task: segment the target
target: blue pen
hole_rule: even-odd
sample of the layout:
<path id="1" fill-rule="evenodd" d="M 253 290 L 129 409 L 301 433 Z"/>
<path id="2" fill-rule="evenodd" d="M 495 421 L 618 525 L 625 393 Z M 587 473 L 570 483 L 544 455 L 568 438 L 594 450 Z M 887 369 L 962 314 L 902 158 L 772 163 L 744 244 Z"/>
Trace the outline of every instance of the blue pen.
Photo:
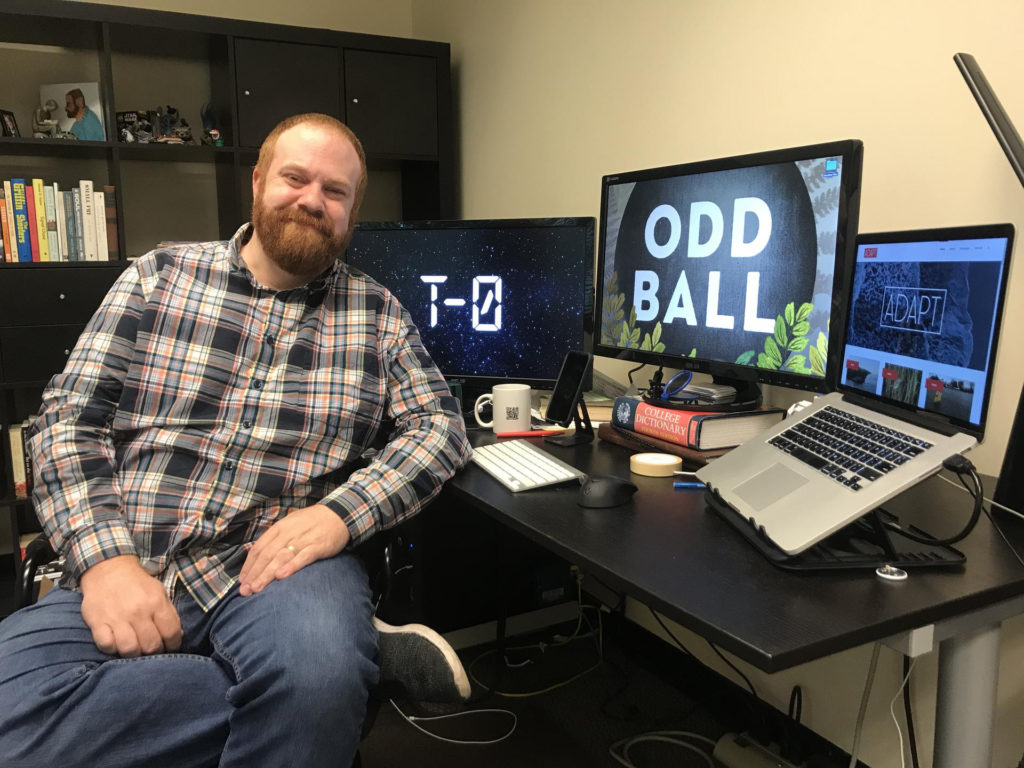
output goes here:
<path id="1" fill-rule="evenodd" d="M 673 488 L 677 490 L 684 489 L 703 489 L 706 487 L 705 483 L 696 481 L 673 481 Z"/>

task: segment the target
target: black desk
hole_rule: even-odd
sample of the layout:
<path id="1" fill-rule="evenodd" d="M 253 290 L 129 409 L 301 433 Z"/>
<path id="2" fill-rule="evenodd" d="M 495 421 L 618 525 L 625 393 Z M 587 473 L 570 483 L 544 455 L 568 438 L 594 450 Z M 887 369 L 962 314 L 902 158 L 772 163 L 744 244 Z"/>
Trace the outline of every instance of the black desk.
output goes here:
<path id="1" fill-rule="evenodd" d="M 1024 570 L 986 519 L 958 547 L 968 556 L 966 566 L 946 571 L 913 571 L 905 582 L 886 581 L 869 572 L 800 574 L 775 568 L 746 542 L 726 522 L 706 508 L 701 491 L 673 491 L 671 479 L 630 476 L 627 450 L 601 441 L 569 449 L 538 442 L 551 453 L 591 474 L 616 474 L 633 479 L 640 489 L 624 507 L 601 510 L 584 509 L 575 504 L 578 486 L 568 485 L 513 494 L 473 464 L 449 482 L 449 492 L 605 582 L 764 671 L 774 672 L 874 641 L 883 641 L 912 657 L 940 649 L 934 768 L 989 767 L 1001 621 L 1024 611 Z M 970 497 L 934 477 L 886 506 L 937 536 L 949 535 L 962 527 L 970 513 Z M 489 433 L 474 433 L 475 445 L 495 440 Z M 1010 533 L 1024 543 L 1024 530 Z"/>

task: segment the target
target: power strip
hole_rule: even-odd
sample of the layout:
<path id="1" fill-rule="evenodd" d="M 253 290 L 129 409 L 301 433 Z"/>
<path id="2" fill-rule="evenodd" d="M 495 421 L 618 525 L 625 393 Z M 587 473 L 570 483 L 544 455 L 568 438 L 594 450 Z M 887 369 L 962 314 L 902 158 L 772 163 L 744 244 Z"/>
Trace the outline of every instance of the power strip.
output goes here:
<path id="1" fill-rule="evenodd" d="M 713 759 L 724 768 L 800 768 L 800 767 L 780 757 L 743 734 L 727 733 L 718 740 L 713 752 Z"/>

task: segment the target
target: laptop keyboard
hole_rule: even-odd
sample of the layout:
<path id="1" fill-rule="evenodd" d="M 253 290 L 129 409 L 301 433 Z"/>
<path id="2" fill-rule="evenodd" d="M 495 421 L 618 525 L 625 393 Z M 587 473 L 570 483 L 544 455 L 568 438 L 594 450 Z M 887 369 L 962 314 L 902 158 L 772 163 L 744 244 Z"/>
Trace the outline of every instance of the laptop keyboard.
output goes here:
<path id="1" fill-rule="evenodd" d="M 517 492 L 580 479 L 586 477 L 585 473 L 554 457 L 535 445 L 524 439 L 511 439 L 479 447 L 473 449 L 472 460 L 512 492 Z"/>
<path id="2" fill-rule="evenodd" d="M 931 443 L 829 405 L 767 441 L 772 445 L 855 491 L 933 447 Z"/>

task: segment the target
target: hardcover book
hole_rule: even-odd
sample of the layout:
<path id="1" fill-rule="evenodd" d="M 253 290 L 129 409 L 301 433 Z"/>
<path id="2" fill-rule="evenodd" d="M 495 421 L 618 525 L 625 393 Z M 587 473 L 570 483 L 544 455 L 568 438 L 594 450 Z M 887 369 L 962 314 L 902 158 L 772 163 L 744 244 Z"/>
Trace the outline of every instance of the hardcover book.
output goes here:
<path id="1" fill-rule="evenodd" d="M 620 397 L 615 400 L 612 421 L 614 425 L 639 433 L 660 438 L 697 450 L 709 450 L 732 447 L 742 443 L 782 420 L 786 414 L 783 408 L 764 407 L 747 411 L 695 411 L 657 406 L 634 397 Z"/>
<path id="2" fill-rule="evenodd" d="M 96 231 L 96 220 L 94 204 L 94 190 L 92 180 L 84 179 L 79 182 L 83 248 L 85 261 L 98 261 Z"/>
<path id="3" fill-rule="evenodd" d="M 53 184 L 48 184 L 43 187 L 45 222 L 50 257 L 50 261 L 62 261 L 62 251 L 60 245 L 58 231 L 56 201 Z"/>
<path id="4" fill-rule="evenodd" d="M 14 196 L 13 195 L 12 182 L 6 179 L 3 184 L 6 201 L 7 219 L 9 230 L 9 247 L 11 255 L 10 261 L 15 262 L 20 261 L 20 255 L 18 242 L 16 234 L 15 217 L 13 203 Z"/>
<path id="5" fill-rule="evenodd" d="M 32 181 L 32 198 L 34 202 L 35 209 L 34 225 L 39 254 L 39 261 L 47 263 L 51 260 L 47 228 L 44 185 L 42 179 L 35 177 Z"/>
<path id="6" fill-rule="evenodd" d="M 36 224 L 36 208 L 34 198 L 34 189 L 32 183 L 27 183 L 24 187 L 26 225 L 30 251 L 31 256 L 30 261 L 39 263 L 40 259 L 38 228 Z"/>
<path id="7" fill-rule="evenodd" d="M 32 256 L 28 212 L 26 194 L 26 187 L 24 179 L 11 179 L 12 193 L 10 197 L 13 207 L 14 234 L 20 262 L 32 262 Z"/>
<path id="8" fill-rule="evenodd" d="M 107 238 L 107 259 L 111 261 L 116 261 L 119 257 L 117 222 L 117 213 L 116 190 L 114 185 L 104 185 L 103 190 L 105 205 L 106 236 Z"/>

